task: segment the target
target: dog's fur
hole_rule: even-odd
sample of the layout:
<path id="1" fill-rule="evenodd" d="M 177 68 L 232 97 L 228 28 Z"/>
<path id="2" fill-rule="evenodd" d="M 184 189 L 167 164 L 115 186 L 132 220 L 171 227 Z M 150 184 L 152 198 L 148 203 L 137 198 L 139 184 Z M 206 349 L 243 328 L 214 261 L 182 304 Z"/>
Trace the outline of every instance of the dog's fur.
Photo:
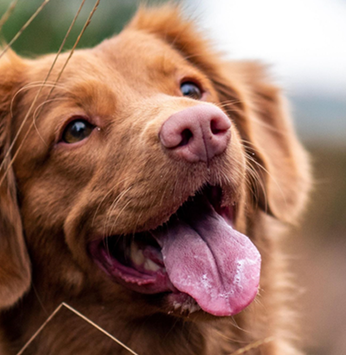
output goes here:
<path id="1" fill-rule="evenodd" d="M 301 354 L 294 344 L 292 325 L 296 322 L 289 307 L 295 289 L 289 283 L 286 262 L 281 249 L 283 227 L 297 221 L 305 205 L 310 184 L 308 159 L 293 131 L 285 102 L 279 90 L 269 82 L 265 67 L 255 62 L 227 62 L 215 53 L 189 20 L 183 19 L 178 8 L 169 5 L 156 9 L 141 9 L 120 35 L 105 41 L 95 48 L 76 51 L 47 102 L 46 98 L 68 55 L 61 56 L 32 110 L 28 120 L 24 119 L 54 59 L 54 54 L 32 60 L 24 59 L 9 51 L 0 60 L 0 160 L 2 165 L 0 195 L 0 355 L 13 355 L 19 350 L 61 302 L 67 302 L 141 355 L 158 354 L 166 355 L 183 354 L 215 355 L 228 354 L 251 343 L 274 337 L 248 354 L 285 355 Z M 160 296 L 137 293 L 115 283 L 91 260 L 86 247 L 95 235 L 126 235 L 155 227 L 168 219 L 184 201 L 206 182 L 219 184 L 231 194 L 237 206 L 236 228 L 250 237 L 262 255 L 260 290 L 255 301 L 238 315 L 230 318 L 216 318 L 199 311 L 185 317 L 170 312 Z M 220 106 L 232 121 L 232 139 L 224 154 L 214 158 L 207 167 L 205 162 L 190 163 L 172 158 L 161 149 L 157 134 L 164 121 L 174 113 L 200 103 L 179 93 L 179 81 L 183 76 L 201 83 L 207 93 L 201 104 Z M 27 350 L 26 354 L 127 354 L 127 351 L 69 312 L 61 311 Z M 59 143 L 59 133 L 68 119 L 77 116 L 88 117 L 98 127 L 89 138 L 73 146 Z M 9 149 L 18 131 L 20 132 L 9 155 Z"/>

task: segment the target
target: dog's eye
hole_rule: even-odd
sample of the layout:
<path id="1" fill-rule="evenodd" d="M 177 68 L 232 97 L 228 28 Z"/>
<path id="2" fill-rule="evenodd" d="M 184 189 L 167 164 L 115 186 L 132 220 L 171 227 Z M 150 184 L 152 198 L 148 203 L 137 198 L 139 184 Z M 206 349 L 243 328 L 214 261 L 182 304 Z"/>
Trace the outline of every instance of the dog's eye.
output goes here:
<path id="1" fill-rule="evenodd" d="M 183 96 L 187 96 L 191 98 L 196 100 L 200 100 L 202 97 L 202 92 L 199 86 L 196 84 L 192 82 L 190 82 L 186 81 L 188 82 L 183 82 L 180 87 Z"/>
<path id="2" fill-rule="evenodd" d="M 95 127 L 95 126 L 90 123 L 84 119 L 80 118 L 70 122 L 66 127 L 63 132 L 61 140 L 66 143 L 72 144 L 80 141 L 88 137 L 92 132 Z"/>

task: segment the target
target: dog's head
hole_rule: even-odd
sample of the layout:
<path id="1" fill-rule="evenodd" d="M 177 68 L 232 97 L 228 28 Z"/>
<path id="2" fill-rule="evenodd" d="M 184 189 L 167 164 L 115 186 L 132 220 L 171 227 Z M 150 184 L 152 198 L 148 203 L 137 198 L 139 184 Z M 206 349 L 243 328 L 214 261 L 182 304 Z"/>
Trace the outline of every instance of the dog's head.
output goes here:
<path id="1" fill-rule="evenodd" d="M 0 60 L 0 154 L 1 158 L 0 221 L 0 307 L 5 308 L 14 304 L 30 287 L 30 268 L 35 282 L 44 285 L 46 296 L 59 289 L 62 298 L 81 297 L 91 291 L 100 303 L 127 302 L 131 296 L 143 312 L 190 312 L 200 309 L 215 315 L 232 315 L 246 307 L 256 296 L 260 270 L 260 255 L 246 234 L 253 239 L 253 228 L 268 214 L 283 222 L 294 222 L 303 208 L 309 183 L 306 155 L 295 137 L 285 103 L 278 89 L 270 84 L 261 65 L 250 62 L 225 62 L 215 54 L 189 21 L 183 20 L 177 8 L 165 7 L 159 9 L 141 10 L 123 32 L 94 48 L 77 51 L 56 83 L 68 55 L 61 55 L 47 82 L 45 81 L 55 56 L 50 55 L 27 61 L 8 51 Z"/>

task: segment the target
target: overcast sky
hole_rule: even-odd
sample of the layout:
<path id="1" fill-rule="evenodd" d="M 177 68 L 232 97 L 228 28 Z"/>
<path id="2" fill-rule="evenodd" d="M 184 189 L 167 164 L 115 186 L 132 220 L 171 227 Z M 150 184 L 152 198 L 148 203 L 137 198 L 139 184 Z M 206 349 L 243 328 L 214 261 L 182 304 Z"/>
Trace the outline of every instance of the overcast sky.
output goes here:
<path id="1" fill-rule="evenodd" d="M 241 58 L 260 59 L 273 65 L 273 71 L 277 80 L 288 88 L 288 90 L 299 94 L 313 94 L 335 96 L 346 98 L 346 1 L 342 0 L 200 0 L 186 0 L 191 13 L 199 16 L 202 26 L 216 41 L 221 49 L 229 54 L 233 58 Z"/>

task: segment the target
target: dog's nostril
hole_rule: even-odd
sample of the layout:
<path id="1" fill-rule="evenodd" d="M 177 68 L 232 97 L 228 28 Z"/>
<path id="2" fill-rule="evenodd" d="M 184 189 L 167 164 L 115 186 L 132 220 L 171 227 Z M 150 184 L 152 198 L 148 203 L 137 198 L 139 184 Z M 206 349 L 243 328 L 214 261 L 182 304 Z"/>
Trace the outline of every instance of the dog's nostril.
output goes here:
<path id="1" fill-rule="evenodd" d="M 210 122 L 210 127 L 212 134 L 216 135 L 220 133 L 222 133 L 228 130 L 229 128 L 228 126 L 226 129 L 220 126 L 220 124 L 217 119 L 212 119 Z"/>
<path id="2" fill-rule="evenodd" d="M 193 134 L 190 129 L 186 129 L 182 131 L 181 136 L 182 139 L 178 146 L 181 147 L 179 146 L 184 146 L 188 144 L 190 140 L 193 136 Z"/>

